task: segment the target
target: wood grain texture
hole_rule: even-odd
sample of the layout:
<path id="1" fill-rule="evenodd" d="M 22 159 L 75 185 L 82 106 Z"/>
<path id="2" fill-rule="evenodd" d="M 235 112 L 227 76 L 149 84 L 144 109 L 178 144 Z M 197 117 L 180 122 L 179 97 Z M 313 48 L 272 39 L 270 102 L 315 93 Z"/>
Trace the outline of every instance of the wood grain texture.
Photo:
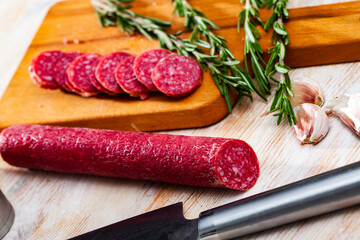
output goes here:
<path id="1" fill-rule="evenodd" d="M 15 208 L 16 215 L 15 224 L 5 239 L 65 239 L 126 218 L 181 201 L 184 201 L 185 217 L 194 218 L 202 211 L 323 172 L 360 160 L 360 143 L 358 138 L 336 118 L 330 118 L 331 128 L 327 137 L 316 146 L 300 146 L 291 128 L 284 124 L 276 126 L 276 119 L 267 113 L 270 103 L 265 103 L 256 97 L 251 105 L 248 100 L 240 107 L 236 107 L 234 113 L 210 127 L 166 132 L 173 134 L 239 138 L 247 141 L 258 154 L 261 167 L 261 176 L 254 188 L 246 192 L 241 192 L 224 189 L 215 189 L 183 186 L 151 182 L 54 173 L 38 171 L 22 170 L 7 165 L 4 161 L 0 161 L 0 187 Z M 360 210 L 358 206 L 277 228 L 247 237 L 244 239 L 300 239 L 357 239 L 360 234 Z M 360 92 L 360 63 L 349 63 L 317 67 L 298 68 L 291 71 L 291 79 L 307 77 L 318 81 L 324 91 L 326 100 L 345 92 Z M 36 28 L 31 32 L 22 28 L 33 27 L 26 22 L 36 22 L 37 14 L 25 14 L 29 5 L 46 1 L 32 0 L 3 1 L 2 9 L 11 9 L 22 14 L 0 15 L 0 23 L 17 19 L 23 19 L 23 24 L 16 25 L 17 34 L 13 28 L 5 30 L 1 52 L 10 44 L 18 50 L 12 54 L 0 54 L 0 62 L 20 62 L 27 45 L 24 39 L 31 40 Z M 293 0 L 288 3 L 293 7 L 302 7 L 317 4 L 344 2 L 337 0 Z M 0 65 L 0 72 L 6 72 L 8 65 Z M 6 82 L 4 75 L 0 75 L 1 82 Z M 237 14 L 237 11 L 230 9 L 230 13 Z M 38 8 L 39 13 L 44 9 Z"/>
<path id="2" fill-rule="evenodd" d="M 209 73 L 204 73 L 203 84 L 195 93 L 188 97 L 180 99 L 171 99 L 162 94 L 154 94 L 148 99 L 144 101 L 124 95 L 116 97 L 100 96 L 87 99 L 60 91 L 47 91 L 36 86 L 29 80 L 28 66 L 32 58 L 43 51 L 56 49 L 68 51 L 96 52 L 102 54 L 114 51 L 125 51 L 135 55 L 147 49 L 158 47 L 157 41 L 150 41 L 137 34 L 130 37 L 120 32 L 118 28 L 114 27 L 104 29 L 100 27 L 89 1 L 85 0 L 72 0 L 58 3 L 51 8 L 35 37 L 0 102 L 2 113 L 0 117 L 0 129 L 16 124 L 22 123 L 88 127 L 138 131 L 148 131 L 208 126 L 227 116 L 228 110 L 223 98 L 220 94 Z M 321 6 L 290 10 L 290 20 L 287 24 L 288 31 L 292 37 L 287 56 L 287 65 L 295 67 L 360 60 L 360 2 L 352 2 L 339 5 Z M 207 13 L 210 19 L 214 20 L 222 29 L 217 32 L 229 41 L 229 45 L 239 60 L 243 61 L 243 35 L 237 34 L 235 13 L 242 7 L 239 3 L 230 0 L 212 3 L 196 0 L 192 2 L 195 7 Z M 170 14 L 173 6 L 166 0 L 154 2 L 139 0 L 134 3 L 134 11 L 174 22 L 171 31 L 183 30 L 183 19 Z M 263 37 L 260 42 L 266 51 L 270 46 L 270 34 L 262 31 Z M 269 10 L 263 10 L 261 16 L 269 16 Z M 232 93 L 232 102 L 235 103 L 235 97 Z M 77 39 L 81 44 L 72 43 Z M 308 34 L 312 34 L 311 40 Z"/>

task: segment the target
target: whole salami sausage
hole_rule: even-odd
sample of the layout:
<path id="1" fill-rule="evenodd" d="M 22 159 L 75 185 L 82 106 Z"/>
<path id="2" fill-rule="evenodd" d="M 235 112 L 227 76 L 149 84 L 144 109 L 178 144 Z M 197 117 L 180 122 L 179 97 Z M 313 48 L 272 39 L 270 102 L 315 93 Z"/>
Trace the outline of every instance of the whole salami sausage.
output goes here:
<path id="1" fill-rule="evenodd" d="M 0 135 L 0 151 L 2 158 L 10 164 L 19 167 L 71 173 L 91 174 L 105 176 L 168 182 L 172 183 L 213 187 L 225 187 L 240 190 L 250 189 L 257 181 L 259 174 L 259 164 L 255 153 L 251 147 L 242 140 L 233 139 L 157 134 L 137 132 L 124 132 L 108 130 L 31 125 L 15 125 L 4 130 Z"/>

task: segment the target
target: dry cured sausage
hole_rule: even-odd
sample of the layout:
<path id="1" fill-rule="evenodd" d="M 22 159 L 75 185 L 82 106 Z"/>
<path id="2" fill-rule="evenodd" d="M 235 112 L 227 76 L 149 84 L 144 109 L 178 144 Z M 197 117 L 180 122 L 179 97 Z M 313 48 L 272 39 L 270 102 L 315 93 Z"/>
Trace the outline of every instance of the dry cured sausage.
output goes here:
<path id="1" fill-rule="evenodd" d="M 171 54 L 173 54 L 169 51 L 164 49 L 153 49 L 143 52 L 136 57 L 134 64 L 134 71 L 136 76 L 140 82 L 146 86 L 149 90 L 154 91 L 158 91 L 155 85 L 153 84 L 152 79 L 152 74 L 153 70 L 158 62 L 165 57 Z"/>
<path id="2" fill-rule="evenodd" d="M 36 56 L 31 62 L 29 66 L 29 70 L 30 76 L 34 83 L 39 86 L 48 89 L 56 89 L 60 87 L 55 80 L 55 73 L 57 70 L 57 64 L 60 59 L 64 56 L 64 53 L 60 51 L 45 51 Z"/>
<path id="3" fill-rule="evenodd" d="M 92 64 L 97 61 L 100 55 L 96 54 L 85 54 L 80 56 L 73 61 L 69 66 L 67 70 L 67 76 L 70 83 L 74 89 L 74 93 L 75 92 L 82 96 L 87 97 L 93 96 L 99 94 L 99 92 L 92 84 L 90 80 L 90 76 L 92 73 Z"/>
<path id="4" fill-rule="evenodd" d="M 89 77 L 92 84 L 99 92 L 105 93 L 110 95 L 114 94 L 104 88 L 99 82 L 96 78 L 96 70 L 97 66 L 100 61 L 101 57 L 98 57 L 91 66 L 91 71 Z"/>
<path id="5" fill-rule="evenodd" d="M 259 175 L 259 165 L 255 152 L 246 142 L 236 139 L 157 134 L 138 132 L 123 132 L 119 131 L 34 125 L 15 125 L 4 130 L 0 135 L 0 152 L 3 159 L 10 164 L 18 167 L 70 173 L 77 173 L 136 179 L 142 179 L 172 183 L 213 187 L 224 187 L 241 190 L 250 189 L 256 182 Z"/>
<path id="6" fill-rule="evenodd" d="M 202 71 L 198 63 L 193 59 L 189 57 L 174 54 L 166 57 L 159 61 L 159 62 L 154 69 L 152 76 L 153 82 L 159 91 L 170 97 L 183 97 L 188 95 L 194 91 L 201 83 Z"/>
<path id="7" fill-rule="evenodd" d="M 123 90 L 131 96 L 136 97 L 140 97 L 141 99 L 145 99 L 149 96 L 149 92 L 147 88 L 141 83 L 139 82 L 134 73 L 133 67 L 135 58 L 135 56 L 131 56 L 131 57 L 126 58 L 118 67 L 115 72 L 115 77 L 118 83 Z"/>
<path id="8" fill-rule="evenodd" d="M 73 91 L 76 92 L 76 91 L 69 82 L 69 80 L 67 74 L 67 70 L 70 64 L 78 57 L 82 55 L 83 55 L 83 53 L 77 52 L 69 52 L 67 53 L 63 53 L 63 55 L 58 61 L 55 66 L 56 70 L 54 71 L 55 75 L 54 78 L 57 83 L 61 89 L 71 92 Z"/>
<path id="9" fill-rule="evenodd" d="M 96 71 L 96 78 L 102 86 L 103 87 L 114 94 L 118 94 L 123 93 L 123 91 L 118 84 L 115 78 L 115 71 L 119 64 L 128 57 L 132 55 L 129 54 L 124 52 L 112 52 L 114 53 L 110 53 L 103 56 L 97 66 Z"/>

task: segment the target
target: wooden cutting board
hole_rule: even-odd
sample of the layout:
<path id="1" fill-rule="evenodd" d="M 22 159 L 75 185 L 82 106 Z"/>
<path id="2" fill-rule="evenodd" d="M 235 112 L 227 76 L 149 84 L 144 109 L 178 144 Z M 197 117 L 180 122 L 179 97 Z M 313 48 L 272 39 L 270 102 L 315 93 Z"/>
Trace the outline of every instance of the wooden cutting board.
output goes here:
<path id="1" fill-rule="evenodd" d="M 224 100 L 208 73 L 204 74 L 203 84 L 195 93 L 188 97 L 180 99 L 172 99 L 160 94 L 154 94 L 148 99 L 143 101 L 123 95 L 115 97 L 101 96 L 89 98 L 84 98 L 58 90 L 50 91 L 39 88 L 31 82 L 27 69 L 31 59 L 39 53 L 46 50 L 54 50 L 92 52 L 103 54 L 115 51 L 125 51 L 133 54 L 137 54 L 145 50 L 158 47 L 158 41 L 150 41 L 140 35 L 126 36 L 117 27 L 101 28 L 98 23 L 89 0 L 72 0 L 58 3 L 51 8 L 44 21 L 33 40 L 0 102 L 0 130 L 11 125 L 24 123 L 35 124 L 45 124 L 126 130 L 147 131 L 185 128 L 207 126 L 220 120 L 228 114 L 228 110 Z M 292 39 L 288 49 L 286 63 L 292 67 L 296 67 L 352 61 L 360 60 L 360 1 L 353 2 L 290 10 L 291 19 L 286 25 Z M 238 35 L 236 27 L 238 14 L 242 7 L 238 1 L 225 0 L 220 2 L 214 0 L 210 1 L 192 0 L 192 6 L 206 13 L 208 17 L 222 28 L 217 33 L 228 40 L 231 49 L 239 60 L 243 60 L 243 34 Z M 154 5 L 151 1 L 137 0 L 132 11 L 142 14 L 168 20 L 173 22 L 172 32 L 183 29 L 183 20 L 171 14 L 173 7 L 168 0 L 158 1 Z M 271 45 L 269 41 L 270 35 L 262 32 L 263 37 L 260 42 L 265 50 Z M 266 10 L 261 12 L 262 16 L 268 17 L 270 12 Z M 256 96 L 254 101 L 262 101 Z M 236 100 L 232 94 L 232 102 Z"/>

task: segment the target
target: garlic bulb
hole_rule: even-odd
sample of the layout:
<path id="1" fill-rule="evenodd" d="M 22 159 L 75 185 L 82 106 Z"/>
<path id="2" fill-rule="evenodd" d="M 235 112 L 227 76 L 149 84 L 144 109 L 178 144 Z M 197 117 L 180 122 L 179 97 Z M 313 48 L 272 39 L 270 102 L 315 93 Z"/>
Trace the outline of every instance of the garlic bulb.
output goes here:
<path id="1" fill-rule="evenodd" d="M 358 94 L 345 94 L 332 100 L 326 105 L 325 109 L 327 114 L 332 114 L 336 115 L 349 127 L 359 136 L 360 136 L 360 93 L 356 93 Z"/>
<path id="2" fill-rule="evenodd" d="M 294 127 L 295 133 L 301 144 L 315 144 L 322 140 L 328 132 L 329 128 L 329 121 L 327 116 L 324 110 L 317 105 L 308 103 L 304 103 L 294 108 L 294 111 L 296 119 L 296 124 Z"/>
<path id="3" fill-rule="evenodd" d="M 304 79 L 293 80 L 291 89 L 294 94 L 294 97 L 290 98 L 290 101 L 293 107 L 295 107 L 301 104 L 306 103 L 310 103 L 322 106 L 324 102 L 324 96 L 322 91 L 320 87 L 316 82 L 306 78 Z"/>

